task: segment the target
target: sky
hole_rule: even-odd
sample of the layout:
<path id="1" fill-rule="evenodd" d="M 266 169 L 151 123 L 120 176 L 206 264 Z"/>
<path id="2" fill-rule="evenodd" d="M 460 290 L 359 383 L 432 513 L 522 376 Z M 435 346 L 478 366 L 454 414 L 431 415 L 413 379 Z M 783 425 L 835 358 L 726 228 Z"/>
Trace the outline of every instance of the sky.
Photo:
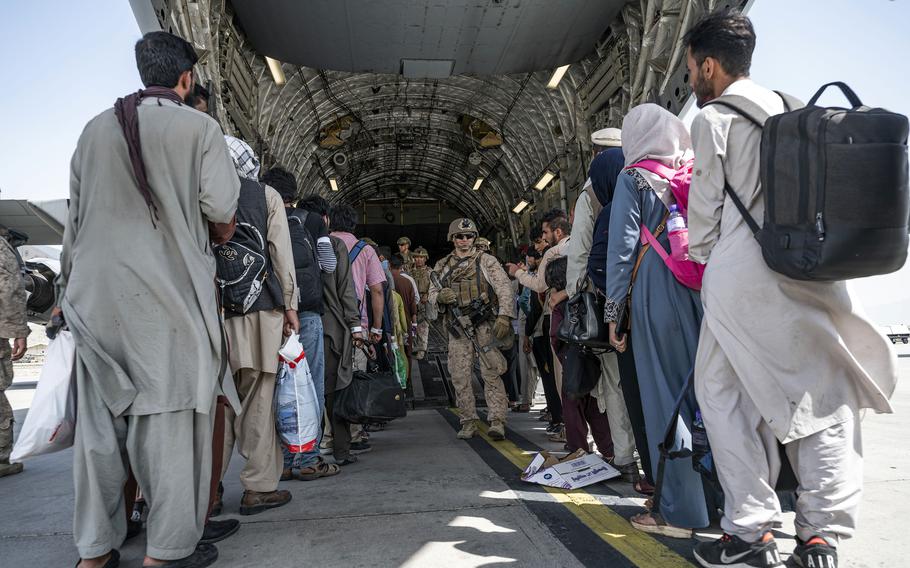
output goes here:
<path id="1" fill-rule="evenodd" d="M 0 25 L 0 53 L 4 54 L 5 87 L 0 93 L 0 198 L 50 199 L 68 196 L 68 162 L 85 122 L 111 105 L 116 98 L 136 90 L 140 85 L 132 48 L 140 33 L 127 0 L 92 0 L 86 3 L 63 0 L 18 1 L 5 9 Z M 910 19 L 910 0 L 755 0 L 750 12 L 758 37 L 752 70 L 753 80 L 807 101 L 822 84 L 838 79 L 847 82 L 865 103 L 910 115 L 910 37 L 905 28 Z M 870 314 L 880 323 L 910 323 L 910 264 L 897 274 L 853 282 Z M 824 96 L 821 104 L 842 105 L 842 98 L 835 91 Z"/>

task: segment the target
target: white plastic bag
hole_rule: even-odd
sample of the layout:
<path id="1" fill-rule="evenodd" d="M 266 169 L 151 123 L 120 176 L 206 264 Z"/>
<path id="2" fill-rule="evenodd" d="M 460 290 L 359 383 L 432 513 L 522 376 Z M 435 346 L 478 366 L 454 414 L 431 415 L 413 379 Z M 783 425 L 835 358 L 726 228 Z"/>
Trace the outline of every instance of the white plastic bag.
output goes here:
<path id="1" fill-rule="evenodd" d="M 55 339 L 50 342 L 46 354 L 46 360 L 41 372 L 32 403 L 10 457 L 11 461 L 17 461 L 29 457 L 60 451 L 73 445 L 76 417 L 76 390 L 74 368 L 75 344 L 70 331 L 60 331 Z"/>
<path id="2" fill-rule="evenodd" d="M 299 342 L 299 338 L 294 333 L 279 353 L 281 360 L 277 381 L 275 398 L 277 428 L 280 438 L 291 454 L 307 452 L 314 449 L 317 441 L 321 420 L 315 387 L 304 352 Z"/>

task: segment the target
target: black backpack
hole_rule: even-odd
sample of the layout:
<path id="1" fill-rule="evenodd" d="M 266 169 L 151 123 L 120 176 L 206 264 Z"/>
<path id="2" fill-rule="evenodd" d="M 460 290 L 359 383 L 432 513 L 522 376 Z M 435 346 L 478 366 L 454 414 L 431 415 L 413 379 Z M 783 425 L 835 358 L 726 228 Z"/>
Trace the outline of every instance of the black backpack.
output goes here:
<path id="1" fill-rule="evenodd" d="M 910 191 L 908 187 L 908 117 L 878 108 L 866 107 L 845 83 L 836 82 L 823 85 L 804 108 L 791 97 L 782 94 L 787 112 L 771 117 L 749 99 L 732 95 L 723 96 L 708 103 L 728 107 L 762 129 L 760 176 L 765 205 L 764 224 L 760 227 L 728 183 L 725 190 L 758 240 L 766 263 L 773 270 L 796 280 L 836 281 L 890 273 L 899 270 L 906 260 L 908 249 L 908 224 L 910 220 Z M 838 86 L 852 105 L 851 109 L 818 107 L 814 105 L 828 86 Z"/>
<path id="2" fill-rule="evenodd" d="M 299 294 L 298 311 L 306 311 L 320 313 L 324 312 L 323 297 L 323 281 L 317 255 L 317 244 L 315 238 L 306 227 L 306 220 L 310 213 L 304 210 L 287 208 L 288 224 L 294 259 L 296 278 Z"/>

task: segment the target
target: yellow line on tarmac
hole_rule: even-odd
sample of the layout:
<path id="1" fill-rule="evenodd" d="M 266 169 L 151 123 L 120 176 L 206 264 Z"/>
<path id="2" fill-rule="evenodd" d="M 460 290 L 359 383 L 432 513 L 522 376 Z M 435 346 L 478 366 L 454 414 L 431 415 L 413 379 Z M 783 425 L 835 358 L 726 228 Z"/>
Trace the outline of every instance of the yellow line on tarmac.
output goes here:
<path id="1" fill-rule="evenodd" d="M 557 488 L 541 486 L 560 503 L 612 547 L 618 551 L 639 568 L 693 568 L 691 563 L 649 535 L 632 527 L 627 520 L 602 503 L 597 498 L 582 490 L 569 491 Z M 478 420 L 480 436 L 522 471 L 530 464 L 532 456 L 508 440 L 494 441 L 489 437 L 487 425 Z"/>

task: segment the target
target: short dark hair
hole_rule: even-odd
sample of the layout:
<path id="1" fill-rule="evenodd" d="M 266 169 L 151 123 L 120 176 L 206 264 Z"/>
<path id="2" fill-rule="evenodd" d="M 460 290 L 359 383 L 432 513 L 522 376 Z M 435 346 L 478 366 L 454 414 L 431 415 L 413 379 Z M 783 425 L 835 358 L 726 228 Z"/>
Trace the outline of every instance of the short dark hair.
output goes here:
<path id="1" fill-rule="evenodd" d="M 391 248 L 388 246 L 383 246 L 385 245 L 381 246 L 377 246 L 377 254 L 384 257 L 386 259 L 390 259 L 391 255 Z"/>
<path id="2" fill-rule="evenodd" d="M 539 259 L 542 257 L 542 253 L 538 252 L 537 249 L 532 246 L 528 248 L 526 252 L 526 256 L 529 257 Z"/>
<path id="3" fill-rule="evenodd" d="M 540 224 L 530 227 L 529 236 L 530 240 L 532 244 L 539 240 L 543 237 L 542 229 Z"/>
<path id="4" fill-rule="evenodd" d="M 274 166 L 259 178 L 261 182 L 268 185 L 277 191 L 281 196 L 285 203 L 291 203 L 297 198 L 298 188 L 296 178 L 292 173 L 280 166 Z"/>
<path id="5" fill-rule="evenodd" d="M 318 214 L 321 216 L 328 216 L 330 209 L 328 202 L 321 196 L 317 194 L 312 194 L 303 198 L 297 203 L 297 207 L 304 210 Z"/>
<path id="6" fill-rule="evenodd" d="M 547 263 L 544 275 L 545 282 L 547 286 L 558 291 L 565 290 L 567 282 L 567 257 L 561 256 Z"/>
<path id="7" fill-rule="evenodd" d="M 707 57 L 712 57 L 718 60 L 726 73 L 735 77 L 749 75 L 752 57 L 756 42 L 756 35 L 750 19 L 734 9 L 724 9 L 707 15 L 693 26 L 683 37 L 683 44 L 690 49 L 693 56 L 699 64 Z"/>
<path id="8" fill-rule="evenodd" d="M 156 86 L 168 88 L 173 88 L 178 85 L 181 74 L 187 71 L 191 71 L 198 58 L 191 44 L 178 36 L 162 31 L 148 32 L 135 44 L 135 56 L 140 77 L 144 86 L 149 87 Z"/>
<path id="9" fill-rule="evenodd" d="M 545 212 L 540 221 L 541 225 L 544 223 L 548 223 L 552 226 L 553 221 L 560 218 L 567 219 L 568 217 L 567 213 L 563 210 L 556 208 L 554 208 L 546 212 Z"/>
<path id="10" fill-rule="evenodd" d="M 329 216 L 330 222 L 331 230 L 342 232 L 354 233 L 358 220 L 357 212 L 350 205 L 342 204 L 338 204 L 332 208 Z"/>
<path id="11" fill-rule="evenodd" d="M 198 83 L 195 83 L 192 91 L 189 92 L 185 98 L 185 103 L 190 106 L 195 106 L 199 100 L 204 100 L 208 102 L 210 98 L 209 90 Z"/>
<path id="12" fill-rule="evenodd" d="M 567 218 L 563 217 L 558 217 L 548 222 L 551 231 L 560 230 L 562 231 L 564 235 L 571 235 L 572 225 Z"/>
<path id="13" fill-rule="evenodd" d="M 389 259 L 389 264 L 390 268 L 394 269 L 398 269 L 402 267 L 404 263 L 402 256 L 398 253 L 394 253 Z"/>

